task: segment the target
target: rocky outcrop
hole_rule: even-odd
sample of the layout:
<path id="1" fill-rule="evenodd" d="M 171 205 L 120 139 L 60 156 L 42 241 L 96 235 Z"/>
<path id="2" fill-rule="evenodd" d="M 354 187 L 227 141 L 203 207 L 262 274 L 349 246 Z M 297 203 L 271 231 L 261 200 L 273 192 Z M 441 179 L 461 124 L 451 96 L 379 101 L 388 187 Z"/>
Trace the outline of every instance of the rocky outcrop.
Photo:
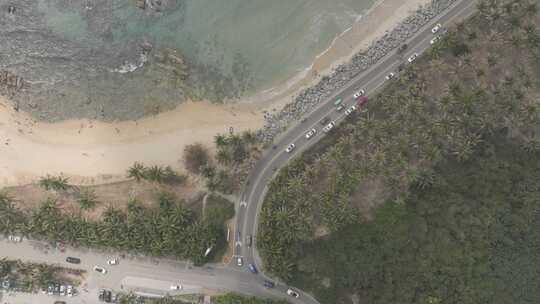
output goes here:
<path id="1" fill-rule="evenodd" d="M 0 92 L 5 95 L 10 95 L 15 93 L 23 89 L 25 83 L 23 78 L 14 74 L 9 71 L 5 70 L 0 70 Z"/>
<path id="2" fill-rule="evenodd" d="M 433 0 L 430 5 L 420 9 L 400 23 L 397 27 L 372 44 L 366 51 L 356 54 L 351 61 L 345 64 L 338 66 L 330 76 L 323 77 L 319 83 L 303 91 L 289 104 L 284 107 L 280 112 L 273 114 L 265 113 L 266 124 L 258 133 L 259 139 L 266 143 L 272 142 L 276 135 L 282 132 L 293 122 L 297 120 L 312 109 L 323 100 L 325 100 L 337 90 L 343 87 L 352 79 L 360 73 L 364 71 L 390 52 L 404 44 L 404 42 L 432 19 L 457 0 Z"/>

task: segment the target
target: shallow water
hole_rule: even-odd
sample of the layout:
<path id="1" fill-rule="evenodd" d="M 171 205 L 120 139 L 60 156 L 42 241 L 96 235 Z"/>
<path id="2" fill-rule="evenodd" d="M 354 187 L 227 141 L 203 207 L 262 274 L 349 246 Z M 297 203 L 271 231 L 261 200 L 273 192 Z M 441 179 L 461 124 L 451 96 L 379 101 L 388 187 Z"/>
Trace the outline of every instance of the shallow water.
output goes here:
<path id="1" fill-rule="evenodd" d="M 76 92 L 66 92 L 72 99 L 88 98 L 99 99 L 100 107 L 107 107 L 110 102 L 105 99 L 133 95 L 135 100 L 138 96 L 151 94 L 151 98 L 180 98 L 184 95 L 173 92 L 178 88 L 177 81 L 157 92 L 150 84 L 167 82 L 155 70 L 142 72 L 133 68 L 140 65 L 140 44 L 144 42 L 152 44 L 154 50 L 167 47 L 179 50 L 188 63 L 193 65 L 188 85 L 208 81 L 220 83 L 215 89 L 212 84 L 203 89 L 191 89 L 198 92 L 215 90 L 214 94 L 220 94 L 230 86 L 235 87 L 243 95 L 271 87 L 291 77 L 296 73 L 308 67 L 316 56 L 328 47 L 335 36 L 347 29 L 376 0 L 146 0 L 153 7 L 143 10 L 135 6 L 136 0 L 20 0 L 16 2 L 0 0 L 0 4 L 17 3 L 21 8 L 12 19 L 25 28 L 42 31 L 48 40 L 54 40 L 55 45 L 62 44 L 62 52 L 70 63 L 61 65 L 45 62 L 38 64 L 43 72 L 30 75 L 27 69 L 18 71 L 35 82 L 51 82 L 50 73 L 57 75 L 54 80 L 61 78 L 69 79 L 70 85 L 65 86 L 67 91 L 77 87 Z M 20 46 L 26 49 L 39 48 L 47 53 L 52 49 L 35 46 L 32 41 L 26 41 Z M 136 72 L 120 75 L 108 75 L 107 73 L 127 70 Z M 0 59 L 0 68 L 13 64 L 8 59 Z M 147 88 L 148 94 L 141 93 L 138 83 Z M 139 102 L 139 107 L 152 101 Z M 25 39 L 18 33 L 20 39 Z"/>

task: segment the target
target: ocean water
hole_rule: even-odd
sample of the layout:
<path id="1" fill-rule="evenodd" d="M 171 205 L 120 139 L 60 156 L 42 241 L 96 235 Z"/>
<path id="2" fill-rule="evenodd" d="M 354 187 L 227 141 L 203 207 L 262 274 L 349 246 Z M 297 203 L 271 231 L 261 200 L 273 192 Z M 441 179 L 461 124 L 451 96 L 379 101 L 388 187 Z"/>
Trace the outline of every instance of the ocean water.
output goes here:
<path id="1" fill-rule="evenodd" d="M 161 111 L 172 109 L 186 99 L 205 99 L 216 102 L 243 97 L 278 85 L 310 66 L 316 56 L 328 48 L 334 38 L 348 28 L 374 4 L 374 0 L 0 0 L 0 70 L 7 70 L 25 79 L 24 91 L 13 97 L 21 109 L 51 122 L 73 118 L 93 118 L 105 120 L 134 119 Z M 16 6 L 15 13 L 8 13 L 8 6 Z M 137 3 L 147 3 L 147 9 L 137 7 Z"/>
<path id="2" fill-rule="evenodd" d="M 183 55 L 190 61 L 217 68 L 226 75 L 235 73 L 235 62 L 241 61 L 248 69 L 254 88 L 259 89 L 272 86 L 290 77 L 310 64 L 316 56 L 329 46 L 334 37 L 346 29 L 369 8 L 373 5 L 374 0 L 199 0 L 169 1 L 162 5 L 160 13 L 148 13 L 134 6 L 134 0 L 80 1 L 86 7 L 81 13 L 79 5 L 73 5 L 78 1 L 62 1 L 40 0 L 40 9 L 46 14 L 48 27 L 59 35 L 94 47 L 101 44 L 119 43 L 135 39 L 146 39 L 158 47 L 168 47 L 180 49 Z M 100 10 L 105 12 L 98 18 L 93 19 L 86 16 Z M 92 24 L 98 22 L 111 25 L 102 29 L 98 25 Z"/>

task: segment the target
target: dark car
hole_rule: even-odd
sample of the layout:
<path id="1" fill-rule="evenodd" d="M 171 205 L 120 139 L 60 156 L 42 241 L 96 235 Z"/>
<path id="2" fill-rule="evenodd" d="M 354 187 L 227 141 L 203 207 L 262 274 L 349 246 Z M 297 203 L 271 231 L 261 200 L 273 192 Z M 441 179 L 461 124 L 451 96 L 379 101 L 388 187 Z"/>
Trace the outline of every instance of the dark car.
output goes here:
<path id="1" fill-rule="evenodd" d="M 320 122 L 320 124 L 324 126 L 325 125 L 330 121 L 330 117 L 327 116 L 323 118 Z"/>
<path id="2" fill-rule="evenodd" d="M 258 272 L 257 267 L 256 269 L 255 265 L 251 264 L 248 264 L 248 267 L 249 269 L 252 273 L 257 274 Z"/>
<path id="3" fill-rule="evenodd" d="M 66 260 L 66 262 L 76 264 L 80 264 L 81 262 L 82 261 L 78 258 L 74 257 L 67 257 Z"/>
<path id="4" fill-rule="evenodd" d="M 274 288 L 275 286 L 274 282 L 266 280 L 264 282 L 264 287 L 269 288 Z"/>
<path id="5" fill-rule="evenodd" d="M 66 304 L 66 302 L 64 301 L 55 301 L 54 304 Z"/>

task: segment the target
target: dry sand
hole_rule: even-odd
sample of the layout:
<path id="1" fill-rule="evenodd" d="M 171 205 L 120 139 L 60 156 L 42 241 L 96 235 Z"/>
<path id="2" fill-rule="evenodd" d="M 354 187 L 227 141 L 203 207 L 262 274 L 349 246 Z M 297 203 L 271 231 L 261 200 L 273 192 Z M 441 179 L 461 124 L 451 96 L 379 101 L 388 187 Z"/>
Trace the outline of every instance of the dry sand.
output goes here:
<path id="1" fill-rule="evenodd" d="M 182 104 L 175 110 L 135 121 L 107 123 L 85 120 L 76 120 L 53 124 L 37 122 L 25 113 L 15 112 L 6 99 L 0 99 L 0 187 L 26 184 L 36 181 L 41 175 L 62 173 L 70 178 L 70 182 L 76 184 L 95 184 L 112 182 L 124 179 L 127 168 L 136 161 L 152 164 L 169 165 L 182 170 L 181 156 L 184 146 L 198 141 L 211 147 L 214 135 L 227 132 L 231 126 L 237 131 L 260 128 L 264 123 L 262 110 L 279 109 L 293 98 L 301 89 L 313 84 L 324 74 L 330 72 L 336 66 L 350 59 L 353 54 L 366 47 L 374 40 L 393 28 L 396 24 L 413 11 L 430 0 L 385 0 L 379 2 L 372 10 L 348 31 L 337 38 L 329 49 L 315 60 L 313 66 L 278 89 L 262 93 L 236 105 L 214 105 L 204 102 Z"/>

